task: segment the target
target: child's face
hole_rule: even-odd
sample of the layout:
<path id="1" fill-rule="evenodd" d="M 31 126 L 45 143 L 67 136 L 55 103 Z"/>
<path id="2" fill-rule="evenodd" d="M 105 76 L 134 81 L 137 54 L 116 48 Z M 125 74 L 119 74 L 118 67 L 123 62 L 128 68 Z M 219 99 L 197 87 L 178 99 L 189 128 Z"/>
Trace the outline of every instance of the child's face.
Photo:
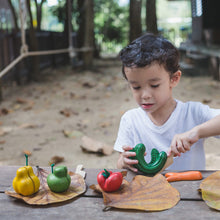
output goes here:
<path id="1" fill-rule="evenodd" d="M 180 78 L 181 72 L 177 71 L 171 79 L 169 74 L 164 67 L 156 63 L 147 66 L 142 68 L 131 68 L 125 67 L 124 69 L 127 79 L 132 91 L 134 97 L 136 101 L 142 109 L 153 116 L 153 114 L 163 114 L 170 110 L 169 108 L 173 107 L 172 88 L 178 84 Z"/>

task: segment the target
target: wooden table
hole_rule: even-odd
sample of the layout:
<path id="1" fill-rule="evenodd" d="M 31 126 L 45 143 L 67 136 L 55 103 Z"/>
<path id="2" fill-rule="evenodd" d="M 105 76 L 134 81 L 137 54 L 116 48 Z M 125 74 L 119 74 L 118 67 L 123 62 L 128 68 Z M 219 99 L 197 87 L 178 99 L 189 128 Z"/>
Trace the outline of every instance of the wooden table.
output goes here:
<path id="1" fill-rule="evenodd" d="M 214 210 L 208 207 L 202 199 L 198 189 L 201 181 L 184 181 L 171 183 L 171 185 L 177 189 L 180 193 L 181 199 L 176 206 L 168 210 L 157 212 L 150 212 L 127 210 L 111 209 L 107 211 L 103 211 L 104 206 L 103 197 L 87 187 L 93 184 L 96 184 L 96 177 L 100 169 L 85 169 L 86 173 L 86 177 L 87 191 L 82 195 L 72 200 L 62 203 L 52 204 L 44 206 L 32 206 L 27 204 L 20 200 L 7 196 L 4 191 L 11 187 L 13 178 L 15 177 L 18 167 L 12 166 L 0 166 L 0 219 L 4 220 L 7 219 L 23 219 L 21 220 L 30 219 L 32 220 L 37 219 L 77 219 L 81 220 L 88 219 L 94 220 L 105 219 L 115 219 L 119 220 L 128 219 L 178 219 L 220 219 L 220 212 Z M 134 176 L 133 172 L 128 172 L 126 179 L 130 182 Z M 205 178 L 215 171 L 202 171 L 203 177 Z M 73 171 L 76 169 L 70 167 L 69 170 Z"/>

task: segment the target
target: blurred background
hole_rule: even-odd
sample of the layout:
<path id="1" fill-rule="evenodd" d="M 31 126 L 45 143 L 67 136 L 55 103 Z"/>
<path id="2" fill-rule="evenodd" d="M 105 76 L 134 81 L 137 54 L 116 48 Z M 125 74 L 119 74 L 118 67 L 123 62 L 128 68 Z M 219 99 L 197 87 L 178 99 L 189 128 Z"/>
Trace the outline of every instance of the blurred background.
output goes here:
<path id="1" fill-rule="evenodd" d="M 27 82 L 38 79 L 40 70 L 50 67 L 56 67 L 60 65 L 70 65 L 74 68 L 92 69 L 94 59 L 112 58 L 116 58 L 119 51 L 130 42 L 145 32 L 150 32 L 162 35 L 173 43 L 179 50 L 181 54 L 181 66 L 189 75 L 198 74 L 207 74 L 207 70 L 212 75 L 214 79 L 219 80 L 220 34 L 220 13 L 218 13 L 220 6 L 220 0 L 107 0 L 0 0 L 0 54 L 1 86 L 9 82 L 14 82 L 18 85 Z M 7 68 L 9 64 L 22 54 L 25 56 L 20 57 L 19 62 Z M 27 53 L 33 51 L 41 51 L 37 53 Z M 22 37 L 22 29 L 24 32 Z M 40 52 L 48 51 L 44 53 Z"/>
<path id="2" fill-rule="evenodd" d="M 116 138 L 121 115 L 127 110 L 137 106 L 132 98 L 127 83 L 123 78 L 121 72 L 121 64 L 118 58 L 119 51 L 130 42 L 146 32 L 151 32 L 163 36 L 171 41 L 178 49 L 180 53 L 180 65 L 183 75 L 181 82 L 175 90 L 175 98 L 185 101 L 198 101 L 209 105 L 214 108 L 220 108 L 220 68 L 219 64 L 220 52 L 220 0 L 55 0 L 0 0 L 0 165 L 16 165 L 24 163 L 24 152 L 32 154 L 31 163 L 37 165 L 46 166 L 55 158 L 59 162 L 74 166 L 83 162 L 85 167 L 97 167 L 97 160 L 99 167 L 114 168 L 119 155 L 116 151 L 107 156 L 100 155 L 100 150 L 94 154 L 89 154 L 80 148 L 83 144 L 82 137 L 87 136 L 91 137 L 96 141 L 101 141 L 107 149 L 112 150 Z M 220 169 L 220 154 L 219 141 L 211 137 L 206 143 L 205 147 L 207 162 L 207 169 Z"/>

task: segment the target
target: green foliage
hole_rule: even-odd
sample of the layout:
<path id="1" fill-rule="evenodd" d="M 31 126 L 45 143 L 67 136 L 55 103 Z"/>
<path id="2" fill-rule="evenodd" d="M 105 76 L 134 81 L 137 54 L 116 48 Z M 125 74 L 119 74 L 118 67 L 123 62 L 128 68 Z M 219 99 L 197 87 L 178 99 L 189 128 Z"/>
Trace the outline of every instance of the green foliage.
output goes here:
<path id="1" fill-rule="evenodd" d="M 127 37 L 129 16 L 128 13 L 128 7 L 120 7 L 118 3 L 118 1 L 114 0 L 104 1 L 106 0 L 95 0 L 95 9 L 94 7 L 95 15 L 95 33 L 103 35 L 106 41 L 114 41 L 120 43 Z"/>
<path id="2" fill-rule="evenodd" d="M 123 7 L 119 5 L 117 0 L 95 0 L 94 10 L 95 14 L 95 21 L 94 19 L 95 27 L 95 38 L 97 43 L 101 46 L 101 50 L 105 50 L 105 52 L 118 52 L 121 48 L 122 47 L 126 45 L 128 41 L 129 15 L 129 10 L 128 5 Z"/>

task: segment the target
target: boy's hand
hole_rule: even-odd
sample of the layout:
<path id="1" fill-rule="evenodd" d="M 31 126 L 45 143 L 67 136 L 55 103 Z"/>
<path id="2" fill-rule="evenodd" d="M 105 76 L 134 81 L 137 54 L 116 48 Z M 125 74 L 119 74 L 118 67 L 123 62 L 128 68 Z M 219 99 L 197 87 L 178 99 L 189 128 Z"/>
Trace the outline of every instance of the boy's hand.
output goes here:
<path id="1" fill-rule="evenodd" d="M 185 153 L 185 152 L 190 150 L 191 146 L 199 140 L 198 132 L 194 129 L 191 130 L 184 133 L 178 134 L 175 135 L 171 143 L 171 144 L 170 148 L 168 152 L 168 156 L 171 156 L 169 155 L 173 154 L 175 158 L 175 156 L 181 156 L 181 153 Z"/>
<path id="2" fill-rule="evenodd" d="M 125 152 L 120 153 L 119 159 L 118 162 L 118 168 L 124 168 L 129 169 L 135 172 L 139 172 L 138 171 L 135 167 L 133 167 L 134 164 L 138 164 L 138 160 L 131 159 L 128 157 L 132 157 L 137 155 L 135 154 L 137 153 L 128 151 L 132 149 L 132 147 L 128 146 L 124 146 L 122 147 L 124 151 Z"/>

